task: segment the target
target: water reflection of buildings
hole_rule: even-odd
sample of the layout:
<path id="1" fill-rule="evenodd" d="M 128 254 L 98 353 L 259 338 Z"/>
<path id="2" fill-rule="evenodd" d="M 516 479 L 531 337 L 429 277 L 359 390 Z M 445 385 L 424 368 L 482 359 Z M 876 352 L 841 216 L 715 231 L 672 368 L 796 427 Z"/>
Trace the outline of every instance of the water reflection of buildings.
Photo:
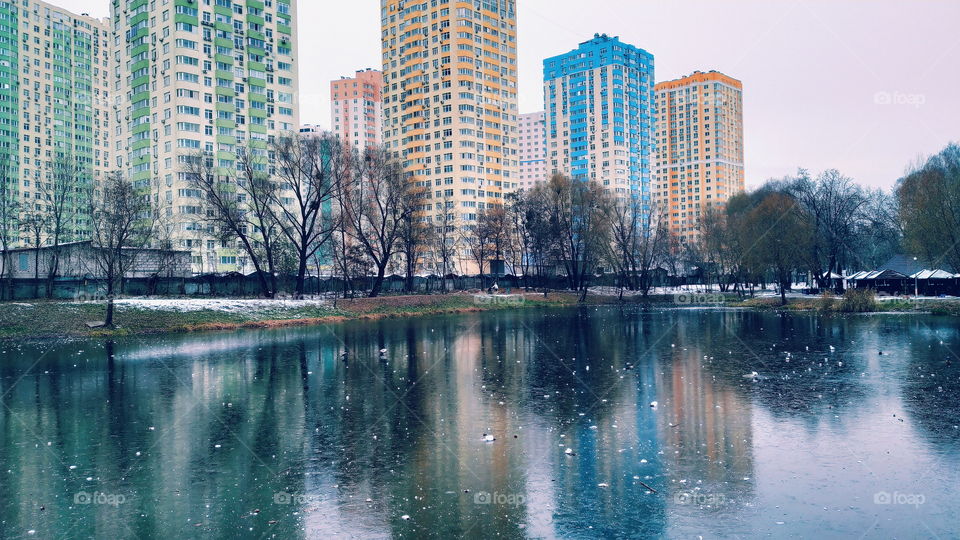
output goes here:
<path id="1" fill-rule="evenodd" d="M 663 466 L 669 481 L 665 485 L 669 500 L 675 503 L 674 510 L 682 514 L 700 512 L 708 505 L 715 513 L 736 512 L 754 496 L 752 413 L 750 402 L 730 384 L 718 380 L 704 364 L 712 361 L 709 355 L 713 350 L 704 344 L 704 330 L 700 328 L 695 340 L 680 336 L 675 340 L 684 346 L 668 348 L 660 361 L 656 379 L 660 411 L 657 417 L 657 432 L 663 448 Z M 678 328 L 681 335 L 687 328 Z"/>
<path id="2" fill-rule="evenodd" d="M 0 506 L 18 527 L 40 518 L 31 501 L 62 500 L 89 475 L 98 479 L 87 487 L 119 486 L 137 492 L 137 503 L 118 509 L 87 507 L 93 518 L 76 536 L 126 536 L 124 528 L 102 528 L 110 518 L 132 523 L 138 536 L 188 535 L 210 530 L 293 536 L 361 536 L 493 534 L 537 537 L 661 535 L 681 479 L 733 501 L 750 493 L 752 470 L 750 407 L 729 387 L 705 374 L 701 350 L 665 349 L 659 340 L 664 321 L 612 312 L 585 319 L 520 312 L 354 324 L 335 327 L 195 336 L 117 345 L 115 363 L 102 349 L 67 347 L 3 399 L 13 412 L 0 413 L 0 466 L 17 471 L 0 484 Z M 523 497 L 519 504 L 477 505 L 474 498 L 478 491 Z M 59 502 L 47 505 L 47 513 L 76 520 L 75 512 Z M 303 496 L 302 504 L 276 504 L 275 493 Z M 61 461 L 85 467 L 65 482 Z M 54 441 L 51 453 L 33 447 L 33 439 Z M 492 445 L 479 441 L 485 430 L 499 439 Z M 577 456 L 565 456 L 561 442 L 576 450 Z M 345 347 L 352 353 L 348 364 L 339 359 Z M 378 360 L 380 348 L 387 349 L 387 362 Z M 0 537 L 13 532 L 0 523 Z M 651 495 L 640 481 L 659 489 Z M 78 368 L 63 369 L 81 358 Z"/>

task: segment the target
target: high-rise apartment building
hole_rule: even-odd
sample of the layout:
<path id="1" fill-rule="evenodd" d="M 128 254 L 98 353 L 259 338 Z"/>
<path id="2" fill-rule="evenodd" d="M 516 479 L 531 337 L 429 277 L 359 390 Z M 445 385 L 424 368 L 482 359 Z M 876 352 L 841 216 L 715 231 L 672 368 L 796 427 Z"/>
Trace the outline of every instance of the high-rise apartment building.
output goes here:
<path id="1" fill-rule="evenodd" d="M 684 242 L 696 241 L 699 217 L 705 209 L 724 205 L 730 197 L 745 190 L 742 106 L 742 85 L 740 81 L 716 71 L 704 73 L 699 71 L 685 77 L 657 84 L 659 149 L 656 168 L 657 174 L 655 195 L 667 214 L 670 229 Z"/>
<path id="2" fill-rule="evenodd" d="M 520 114 L 518 135 L 519 149 L 520 188 L 525 189 L 531 188 L 539 182 L 549 179 L 546 162 L 546 145 L 545 112 L 540 112 Z"/>
<path id="3" fill-rule="evenodd" d="M 203 220 L 201 194 L 190 186 L 187 170 L 189 160 L 201 153 L 224 176 L 238 176 L 238 155 L 245 151 L 267 172 L 271 168 L 269 144 L 278 135 L 297 132 L 300 126 L 296 98 L 298 75 L 296 41 L 296 0 L 112 0 L 113 41 L 117 52 L 112 69 L 116 72 L 113 93 L 118 96 L 113 153 L 117 158 L 114 166 L 129 176 L 137 187 L 148 193 L 161 216 L 173 222 L 176 247 L 193 251 L 194 272 L 252 271 L 252 266 L 233 240 L 221 241 Z"/>
<path id="4" fill-rule="evenodd" d="M 356 76 L 352 78 L 344 77 L 338 80 L 331 81 L 331 129 L 334 134 L 361 152 L 369 146 L 382 146 L 383 115 L 382 74 L 379 70 L 368 69 L 356 72 Z"/>
<path id="5" fill-rule="evenodd" d="M 421 207 L 425 218 L 435 222 L 453 213 L 460 227 L 469 227 L 476 223 L 478 213 L 491 206 L 503 204 L 503 195 L 518 187 L 517 106 L 517 52 L 515 0 L 436 0 L 417 2 L 398 0 L 381 0 L 384 98 L 384 145 L 403 164 L 415 183 L 426 190 L 426 198 Z"/>
<path id="6" fill-rule="evenodd" d="M 60 242 L 84 239 L 89 233 L 89 217 L 86 212 L 87 192 L 105 176 L 110 164 L 109 136 L 111 103 L 110 76 L 111 41 L 108 23 L 37 0 L 16 1 L 0 1 L 0 160 L 9 192 L 18 199 L 21 220 L 29 215 L 44 216 L 49 221 L 52 200 L 62 201 L 62 216 L 67 216 L 60 232 Z M 10 231 L 14 245 L 26 245 L 35 240 L 23 231 Z M 53 179 L 54 174 L 62 174 L 59 186 Z"/>
<path id="7" fill-rule="evenodd" d="M 543 63 L 546 116 L 547 167 L 550 172 L 559 172 L 581 180 L 593 180 L 603 185 L 621 199 L 630 198 L 647 206 L 650 201 L 651 179 L 655 148 L 654 56 L 647 51 L 622 42 L 616 37 L 596 34 L 593 39 L 580 44 L 578 48 L 561 55 L 545 59 Z"/>

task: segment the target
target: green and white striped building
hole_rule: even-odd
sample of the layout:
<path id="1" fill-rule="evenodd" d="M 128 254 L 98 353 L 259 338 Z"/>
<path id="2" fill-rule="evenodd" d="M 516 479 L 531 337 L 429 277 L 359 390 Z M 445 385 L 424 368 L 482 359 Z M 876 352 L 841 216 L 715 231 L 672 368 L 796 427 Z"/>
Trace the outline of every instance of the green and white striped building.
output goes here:
<path id="1" fill-rule="evenodd" d="M 299 130 L 299 113 L 296 98 L 298 79 L 296 40 L 296 0 L 111 0 L 111 22 L 116 53 L 112 69 L 117 76 L 113 89 L 117 94 L 116 129 L 112 144 L 116 168 L 125 172 L 140 188 L 149 193 L 161 216 L 173 223 L 176 248 L 192 250 L 194 272 L 249 272 L 253 270 L 234 241 L 217 241 L 202 216 L 200 194 L 189 187 L 185 160 L 201 150 L 213 157 L 214 165 L 226 173 L 236 173 L 238 149 L 250 148 L 265 159 L 265 167 L 272 167 L 269 143 L 276 135 Z"/>
<path id="2" fill-rule="evenodd" d="M 89 231 L 89 217 L 85 214 L 88 188 L 105 176 L 111 165 L 111 73 L 109 65 L 112 49 L 108 22 L 84 15 L 79 15 L 45 2 L 34 0 L 0 0 L 0 161 L 4 181 L 18 200 L 21 216 L 34 212 L 43 212 L 49 207 L 50 179 L 58 159 L 76 159 L 76 187 L 66 201 L 78 211 L 70 211 L 71 220 L 61 241 L 82 240 Z M 30 241 L 29 235 L 15 231 L 13 244 L 23 246 Z"/>

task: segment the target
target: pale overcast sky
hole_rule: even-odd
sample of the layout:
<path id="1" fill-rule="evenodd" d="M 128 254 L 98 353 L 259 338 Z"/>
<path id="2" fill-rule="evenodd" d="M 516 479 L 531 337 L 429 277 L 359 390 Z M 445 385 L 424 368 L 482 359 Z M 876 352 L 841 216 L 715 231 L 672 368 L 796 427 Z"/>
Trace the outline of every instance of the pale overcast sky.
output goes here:
<path id="1" fill-rule="evenodd" d="M 716 69 L 744 81 L 746 174 L 748 186 L 756 186 L 767 178 L 791 174 L 800 166 L 816 171 L 834 167 L 866 184 L 889 188 L 909 163 L 960 139 L 960 34 L 955 30 L 960 17 L 960 1 L 827 0 L 813 1 L 763 0 L 656 1 L 646 0 L 518 0 L 520 112 L 542 110 L 542 58 L 568 51 L 598 32 L 613 35 L 655 54 L 657 81 L 679 77 L 692 71 Z M 329 127 L 329 80 L 368 67 L 380 68 L 379 0 L 300 0 L 301 121 Z M 108 11 L 108 0 L 50 0 L 70 9 L 104 17 Z"/>

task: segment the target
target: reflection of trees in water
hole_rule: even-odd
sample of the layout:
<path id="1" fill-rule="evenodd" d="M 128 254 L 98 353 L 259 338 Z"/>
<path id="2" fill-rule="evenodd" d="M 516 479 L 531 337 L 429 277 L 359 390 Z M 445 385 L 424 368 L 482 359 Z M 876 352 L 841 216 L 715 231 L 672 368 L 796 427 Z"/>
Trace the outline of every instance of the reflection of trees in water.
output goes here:
<path id="1" fill-rule="evenodd" d="M 624 386 L 619 369 L 624 367 L 628 351 L 624 341 L 627 337 L 624 326 L 598 314 L 592 309 L 582 309 L 575 312 L 530 316 L 522 323 L 527 332 L 524 342 L 526 346 L 527 381 L 525 385 L 524 406 L 546 417 L 558 422 L 558 428 L 562 428 L 569 420 L 578 421 L 580 412 L 587 412 L 599 422 L 610 413 L 614 404 L 620 399 Z M 643 343 L 629 345 L 631 351 Z"/>
<path id="2" fill-rule="evenodd" d="M 929 443 L 943 450 L 943 454 L 957 459 L 956 451 L 960 442 L 960 390 L 960 341 L 960 333 L 953 322 L 942 324 L 938 321 L 917 329 L 909 343 L 909 358 L 903 374 L 902 393 L 905 408 L 917 430 Z"/>
<path id="3" fill-rule="evenodd" d="M 302 431 L 298 415 L 289 413 L 298 395 L 281 391 L 290 383 L 283 370 L 275 368 L 279 354 L 268 349 L 260 359 L 245 348 L 228 357 L 197 348 L 194 353 L 130 359 L 128 353 L 150 348 L 160 351 L 166 347 L 137 347 L 135 342 L 89 342 L 52 351 L 4 400 L 16 421 L 6 424 L 0 443 L 0 466 L 15 472 L 19 480 L 9 477 L 1 484 L 17 486 L 16 492 L 0 501 L 0 513 L 10 517 L 9 508 L 35 508 L 8 522 L 0 537 L 34 528 L 39 536 L 159 537 L 193 535 L 199 531 L 271 531 L 265 520 L 245 520 L 252 508 L 269 508 L 273 493 L 279 489 L 276 472 L 283 468 L 285 458 L 291 455 L 290 435 Z M 127 501 L 118 507 L 74 504 L 74 495 L 80 491 L 123 495 Z M 169 343 L 188 342 L 192 339 L 169 338 Z M 206 524 L 197 529 L 187 519 Z M 231 502 L 204 506 L 212 500 Z"/>
<path id="4" fill-rule="evenodd" d="M 862 360 L 837 353 L 828 369 L 799 377 L 794 374 L 823 359 L 827 343 L 848 343 L 864 334 L 864 320 L 736 312 L 581 310 L 493 312 L 475 316 L 390 320 L 313 328 L 219 334 L 116 343 L 113 362 L 103 345 L 65 346 L 63 354 L 41 365 L 2 400 L 17 414 L 0 409 L 0 470 L 14 470 L 0 485 L 0 508 L 8 523 L 0 523 L 0 537 L 21 533 L 20 525 L 45 520 L 65 530 L 79 520 L 77 536 L 93 535 L 91 515 L 132 523 L 138 536 L 196 535 L 188 517 L 216 530 L 292 536 L 325 531 L 336 521 L 342 533 L 459 535 L 467 531 L 521 536 L 520 525 L 535 511 L 552 519 L 550 526 L 559 535 L 654 537 L 663 534 L 674 479 L 702 480 L 701 489 L 739 502 L 752 495 L 751 413 L 752 399 L 775 415 L 815 418 L 829 406 L 840 410 L 863 399 Z M 59 461 L 77 461 L 102 481 L 140 494 L 126 507 L 67 510 L 68 500 L 89 473 L 65 474 Z M 552 512 L 523 505 L 477 508 L 472 499 L 477 490 L 531 496 L 529 472 L 535 469 L 549 487 Z M 927 397 L 928 388 L 907 385 L 903 392 L 933 406 L 918 412 L 923 424 L 934 425 L 929 410 L 957 412 L 955 403 Z M 0 394 L 33 362 L 25 356 L 0 365 Z M 320 496 L 304 506 L 273 504 L 275 491 Z M 490 426 L 502 438 L 490 446 L 479 443 L 480 432 Z M 20 420 L 54 446 L 38 450 Z M 31 509 L 30 501 L 47 501 L 47 517 Z M 662 490 L 649 496 L 633 475 Z M 754 383 L 741 377 L 753 370 L 768 378 Z M 576 448 L 577 456 L 564 456 L 561 440 Z M 958 388 L 944 384 L 944 396 L 956 395 Z M 794 353 L 791 363 L 783 362 L 785 348 Z M 95 531 L 129 534 L 120 527 Z M 647 405 L 658 399 L 657 412 Z"/>
<path id="5" fill-rule="evenodd" d="M 501 446 L 484 446 L 473 426 L 480 415 L 489 413 L 497 433 L 516 433 L 508 408 L 491 406 L 498 398 L 489 394 L 504 392 L 499 386 L 521 380 L 505 362 L 496 361 L 514 347 L 500 322 L 465 317 L 438 317 L 432 318 L 345 325 L 336 329 L 336 376 L 323 379 L 324 389 L 314 389 L 309 398 L 319 424 L 313 436 L 319 439 L 312 475 L 327 476 L 340 487 L 337 496 L 343 504 L 340 511 L 381 531 L 387 529 L 408 534 L 459 535 L 471 527 L 513 530 L 522 521 L 523 507 L 498 507 L 496 512 L 478 512 L 472 494 L 463 494 L 463 489 L 521 493 L 523 477 L 512 473 L 520 456 L 500 452 Z M 502 382 L 480 391 L 485 377 Z M 342 346 L 350 351 L 348 363 L 338 360 Z M 386 362 L 379 359 L 380 348 L 387 349 Z M 410 514 L 415 519 L 400 521 L 400 514 Z M 371 498 L 370 505 L 356 503 Z"/>
<path id="6" fill-rule="evenodd" d="M 861 403 L 867 398 L 867 387 L 859 375 L 867 368 L 859 349 L 853 354 L 842 352 L 852 340 L 860 341 L 871 322 L 864 318 L 824 317 L 807 314 L 787 314 L 738 311 L 723 313 L 718 317 L 704 317 L 702 327 L 705 359 L 704 366 L 725 384 L 752 398 L 776 417 L 794 417 L 806 420 L 811 428 L 826 411 L 836 414 Z M 755 371 L 759 376 L 756 381 L 743 377 Z M 835 353 L 828 349 L 831 344 L 838 348 Z"/>

